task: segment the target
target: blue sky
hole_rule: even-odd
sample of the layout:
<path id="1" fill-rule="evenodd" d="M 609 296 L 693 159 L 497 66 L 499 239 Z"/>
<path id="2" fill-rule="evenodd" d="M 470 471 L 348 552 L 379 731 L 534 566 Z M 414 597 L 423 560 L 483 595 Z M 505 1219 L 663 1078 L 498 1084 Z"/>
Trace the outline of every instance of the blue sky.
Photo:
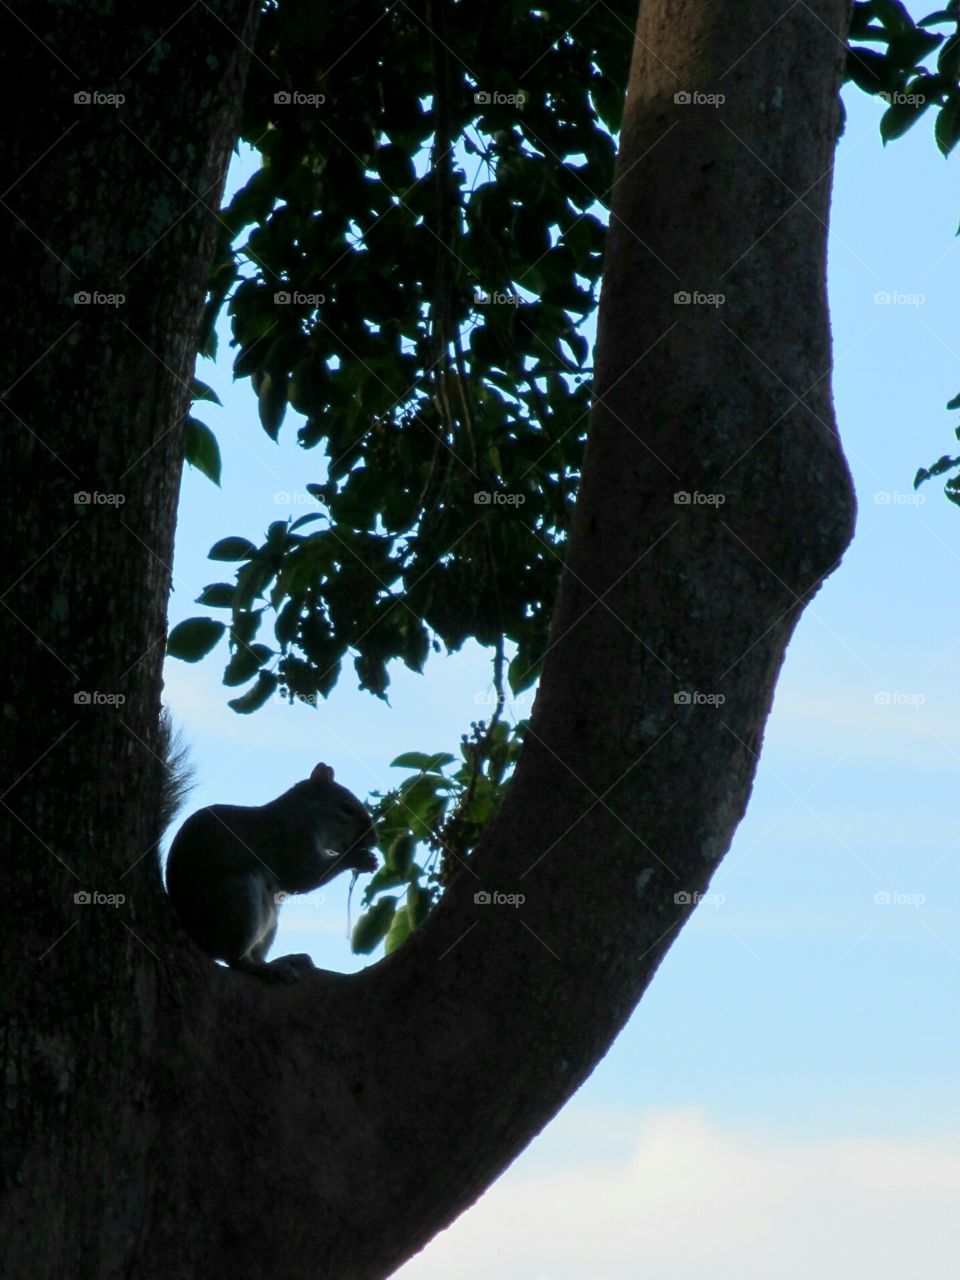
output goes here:
<path id="1" fill-rule="evenodd" d="M 939 156 L 928 120 L 885 150 L 878 139 L 879 105 L 850 89 L 848 128 L 838 150 L 829 262 L 837 414 L 860 505 L 856 542 L 802 619 L 786 659 L 749 809 L 711 889 L 718 901 L 702 905 L 673 947 L 629 1025 L 566 1111 L 476 1208 L 397 1274 L 409 1280 L 445 1275 L 552 1280 L 607 1280 L 638 1273 L 628 1259 L 676 1277 L 845 1276 L 855 1273 L 929 1275 L 945 1272 L 960 1179 L 957 988 L 960 977 L 960 841 L 956 803 L 960 756 L 959 512 L 931 481 L 913 496 L 913 473 L 957 444 L 945 402 L 960 391 L 960 326 L 958 322 L 960 163 Z M 429 665 L 425 677 L 394 670 L 390 709 L 358 691 L 349 670 L 319 712 L 277 703 L 247 719 L 227 710 L 220 651 L 195 668 L 167 661 L 167 697 L 193 746 L 200 782 L 192 804 L 269 800 L 323 759 L 360 795 L 391 785 L 390 759 L 405 748 L 448 749 L 475 717 L 490 682 L 488 657 L 475 647 Z M 188 470 L 181 499 L 170 623 L 191 615 L 201 586 L 222 576 L 204 554 L 218 537 L 236 533 L 257 539 L 269 521 L 311 509 L 273 499 L 318 478 L 321 457 L 299 450 L 290 418 L 274 446 L 260 428 L 248 382 L 231 387 L 226 343 L 219 367 L 203 362 L 197 373 L 220 392 L 225 409 L 203 407 L 225 456 L 223 490 Z M 350 970 L 344 883 L 321 902 L 289 903 L 274 952 L 309 950 L 323 966 Z M 702 1256 L 688 1239 L 698 1222 L 715 1246 Z M 877 303 L 881 292 L 914 296 L 912 302 Z M 647 1227 L 639 1206 L 660 1205 Z"/>

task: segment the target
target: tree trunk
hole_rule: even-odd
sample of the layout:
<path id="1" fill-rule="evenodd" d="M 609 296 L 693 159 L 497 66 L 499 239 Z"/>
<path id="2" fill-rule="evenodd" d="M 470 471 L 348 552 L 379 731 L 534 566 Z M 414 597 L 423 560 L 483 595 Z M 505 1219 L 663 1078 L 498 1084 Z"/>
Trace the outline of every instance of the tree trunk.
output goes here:
<path id="1" fill-rule="evenodd" d="M 601 307 L 594 416 L 568 561 L 528 743 L 509 796 L 477 854 L 430 919 L 397 954 L 354 977 L 318 973 L 293 988 L 275 988 L 205 962 L 173 924 L 149 849 L 157 774 L 149 750 L 157 702 L 184 395 L 215 222 L 203 204 L 216 205 L 250 30 L 250 5 L 219 6 L 223 26 L 201 5 L 150 47 L 174 20 L 150 10 L 151 38 L 122 29 L 58 34 L 59 58 L 87 70 L 128 67 L 127 104 L 67 134 L 74 80 L 41 43 L 18 40 L 15 85 L 52 85 L 45 143 L 20 142 L 5 187 L 36 163 L 9 195 L 15 251 L 6 258 L 8 309 L 26 313 L 4 348 L 8 495 L 6 623 L 11 638 L 5 718 L 10 886 L 3 899 L 8 1015 L 4 1053 L 13 1091 L 5 1143 L 6 1253 L 17 1277 L 102 1276 L 373 1280 L 386 1275 L 473 1201 L 562 1106 L 609 1048 L 716 868 L 745 809 L 777 675 L 794 623 L 851 538 L 854 498 L 833 422 L 825 283 L 826 228 L 847 0 L 644 1 L 628 95 Z M 128 294 L 116 311 L 72 310 L 63 300 L 80 287 Z M 72 508 L 76 489 L 126 494 L 124 507 Z M 124 707 L 72 705 L 75 689 L 125 693 Z M 127 895 L 121 907 L 73 906 L 78 888 Z M 482 900 L 485 894 L 523 895 L 521 905 Z"/>
<path id="2" fill-rule="evenodd" d="M 163 0 L 142 7 L 47 3 L 0 13 L 0 97 L 5 125 L 0 151 L 0 204 L 5 250 L 0 266 L 6 323 L 0 358 L 3 422 L 2 625 L 6 662 L 2 738 L 5 891 L 0 897 L 3 967 L 3 1056 L 7 1089 L 1 1150 L 4 1274 L 20 1278 L 135 1275 L 142 1251 L 158 1262 L 154 1235 L 164 1193 L 160 1095 L 176 1074 L 158 1048 L 174 1030 L 164 993 L 179 933 L 162 892 L 156 853 L 160 769 L 155 750 L 183 432 L 206 284 L 258 7 L 256 0 L 209 0 L 195 7 Z"/>

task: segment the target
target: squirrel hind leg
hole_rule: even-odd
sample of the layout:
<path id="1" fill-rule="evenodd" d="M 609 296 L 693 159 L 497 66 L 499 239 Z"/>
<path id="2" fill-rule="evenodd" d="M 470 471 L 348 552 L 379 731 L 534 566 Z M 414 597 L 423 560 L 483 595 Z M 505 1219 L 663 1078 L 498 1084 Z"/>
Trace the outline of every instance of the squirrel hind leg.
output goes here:
<path id="1" fill-rule="evenodd" d="M 266 962 L 266 957 L 273 943 L 278 928 L 278 914 L 275 896 L 265 889 L 260 903 L 259 924 L 254 941 L 243 955 L 236 960 L 230 960 L 231 967 L 270 982 L 289 984 L 298 982 L 303 972 L 315 969 L 312 957 L 303 953 L 292 954 Z"/>
<path id="2" fill-rule="evenodd" d="M 260 874 L 250 872 L 219 875 L 201 885 L 189 881 L 170 886 L 173 903 L 188 933 L 199 946 L 214 958 L 237 968 L 246 960 L 252 965 L 263 962 L 275 935 L 277 924 L 277 906 L 275 895 Z"/>
<path id="3" fill-rule="evenodd" d="M 258 977 L 266 981 L 276 983 L 291 984 L 298 983 L 303 973 L 316 969 L 312 960 L 307 954 L 293 954 L 266 962 L 244 957 L 230 965 L 233 969 Z"/>

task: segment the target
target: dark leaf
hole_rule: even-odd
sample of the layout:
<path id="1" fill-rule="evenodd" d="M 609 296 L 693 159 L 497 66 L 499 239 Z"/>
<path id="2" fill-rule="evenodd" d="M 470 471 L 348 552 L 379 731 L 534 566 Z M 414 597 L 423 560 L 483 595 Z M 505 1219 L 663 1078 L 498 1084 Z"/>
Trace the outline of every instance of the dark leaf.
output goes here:
<path id="1" fill-rule="evenodd" d="M 229 700 L 228 705 L 236 712 L 243 714 L 248 714 L 258 709 L 266 703 L 278 686 L 278 679 L 275 674 L 262 670 L 258 675 L 255 683 L 251 689 L 238 698 Z"/>
<path id="2" fill-rule="evenodd" d="M 960 138 L 960 94 L 952 93 L 939 111 L 935 123 L 935 140 L 939 149 L 944 156 L 948 156 Z M 960 397 L 948 404 L 948 409 L 960 407 Z"/>
<path id="3" fill-rule="evenodd" d="M 258 411 L 262 426 L 272 440 L 276 441 L 285 415 L 288 401 L 287 388 L 287 378 L 275 376 L 269 372 L 265 372 L 260 382 L 258 397 Z"/>
<path id="4" fill-rule="evenodd" d="M 940 475 L 960 465 L 960 458 L 955 458 L 948 455 L 942 455 L 929 469 L 929 476 L 935 476 Z"/>
<path id="5" fill-rule="evenodd" d="M 408 833 L 403 833 L 391 844 L 388 855 L 388 860 L 391 867 L 395 869 L 397 874 L 405 880 L 412 864 L 416 843 L 413 837 Z"/>
<path id="6" fill-rule="evenodd" d="M 867 93 L 874 94 L 885 92 L 895 93 L 900 81 L 900 76 L 890 65 L 882 53 L 860 46 L 854 46 L 847 50 L 846 72 L 849 79 Z"/>
<path id="7" fill-rule="evenodd" d="M 913 20 L 900 0 L 872 0 L 872 11 L 882 24 L 886 30 L 895 33 L 910 31 L 914 26 Z"/>
<path id="8" fill-rule="evenodd" d="M 407 892 L 406 905 L 410 928 L 412 930 L 420 926 L 428 913 L 431 903 L 431 894 L 419 884 L 414 883 L 410 885 Z"/>
<path id="9" fill-rule="evenodd" d="M 221 561 L 236 561 L 248 559 L 254 555 L 257 549 L 255 545 L 247 539 L 239 536 L 232 536 L 220 540 L 213 546 L 208 554 L 209 559 Z"/>
<path id="10" fill-rule="evenodd" d="M 185 425 L 185 460 L 205 475 L 219 487 L 221 478 L 221 456 L 216 438 L 210 428 L 192 416 L 188 416 Z"/>
<path id="11" fill-rule="evenodd" d="M 402 754 L 391 761 L 391 767 L 399 767 L 409 769 L 415 769 L 425 772 L 435 772 L 447 765 L 454 762 L 455 757 L 447 753 L 438 753 L 431 755 L 422 752 L 410 751 Z"/>
<path id="12" fill-rule="evenodd" d="M 411 930 L 409 914 L 407 910 L 400 910 L 395 912 L 388 932 L 385 939 L 385 954 L 389 955 L 400 947 L 407 939 Z"/>
<path id="13" fill-rule="evenodd" d="M 261 643 L 243 647 L 233 654 L 224 672 L 223 683 L 229 687 L 235 687 L 246 682 L 268 661 L 276 655 L 271 648 Z"/>
<path id="14" fill-rule="evenodd" d="M 393 921 L 397 900 L 395 896 L 384 897 L 359 918 L 353 930 L 351 942 L 353 951 L 359 954 L 370 954 L 386 935 Z"/>
<path id="15" fill-rule="evenodd" d="M 229 608 L 233 605 L 235 587 L 226 583 L 215 583 L 205 587 L 196 602 L 210 607 Z"/>
<path id="16" fill-rule="evenodd" d="M 215 391 L 205 383 L 194 377 L 192 381 L 191 390 L 191 396 L 194 401 L 201 400 L 211 402 L 222 407 L 222 403 Z"/>
<path id="17" fill-rule="evenodd" d="M 508 669 L 508 682 L 512 691 L 515 696 L 532 686 L 540 676 L 540 665 L 524 654 L 518 653 L 511 662 Z"/>
<path id="18" fill-rule="evenodd" d="M 181 622 L 169 634 L 167 642 L 167 653 L 172 656 L 191 663 L 198 662 L 212 650 L 225 632 L 225 624 L 210 618 L 196 617 Z"/>
<path id="19" fill-rule="evenodd" d="M 930 104 L 929 99 L 918 103 L 897 103 L 889 107 L 880 120 L 880 134 L 884 143 L 901 136 L 915 123 Z"/>

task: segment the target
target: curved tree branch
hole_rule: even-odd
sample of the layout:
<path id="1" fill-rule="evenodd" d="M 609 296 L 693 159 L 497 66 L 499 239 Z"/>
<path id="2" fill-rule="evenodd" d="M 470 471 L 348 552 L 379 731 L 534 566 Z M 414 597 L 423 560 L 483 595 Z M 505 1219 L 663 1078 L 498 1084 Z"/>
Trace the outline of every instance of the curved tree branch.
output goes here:
<path id="1" fill-rule="evenodd" d="M 256 1260 L 267 1274 L 306 1276 L 318 1268 L 343 1280 L 382 1277 L 477 1197 L 582 1083 L 620 1030 L 723 856 L 745 809 L 783 652 L 802 609 L 835 565 L 851 537 L 854 499 L 831 413 L 825 245 L 846 7 L 840 0 L 802 6 L 758 0 L 739 6 L 644 3 L 625 119 L 602 299 L 595 408 L 567 569 L 525 751 L 503 811 L 435 914 L 399 953 L 350 980 L 328 976 L 280 997 L 222 974 L 196 975 L 231 1011 L 191 1013 L 218 1031 L 213 1060 L 230 1061 L 264 1107 L 259 1129 L 242 1135 L 247 1167 L 272 1168 L 272 1192 L 292 1197 L 276 1240 L 301 1227 L 293 1263 L 271 1272 L 272 1240 Z M 722 305 L 674 302 L 679 292 L 724 295 Z M 521 906 L 476 901 L 479 891 L 524 896 Z M 725 96 L 721 106 L 676 101 L 682 92 Z M 204 1251 L 198 1222 L 197 1256 L 213 1275 L 223 1254 Z M 676 502 L 677 492 L 723 497 L 723 502 Z M 220 1128 L 204 1142 L 218 1151 L 229 1136 Z M 220 1207 L 225 1218 L 246 1169 Z M 204 1100 L 205 1069 L 190 1084 Z M 269 1106 L 271 1093 L 283 1099 L 282 1116 Z"/>

